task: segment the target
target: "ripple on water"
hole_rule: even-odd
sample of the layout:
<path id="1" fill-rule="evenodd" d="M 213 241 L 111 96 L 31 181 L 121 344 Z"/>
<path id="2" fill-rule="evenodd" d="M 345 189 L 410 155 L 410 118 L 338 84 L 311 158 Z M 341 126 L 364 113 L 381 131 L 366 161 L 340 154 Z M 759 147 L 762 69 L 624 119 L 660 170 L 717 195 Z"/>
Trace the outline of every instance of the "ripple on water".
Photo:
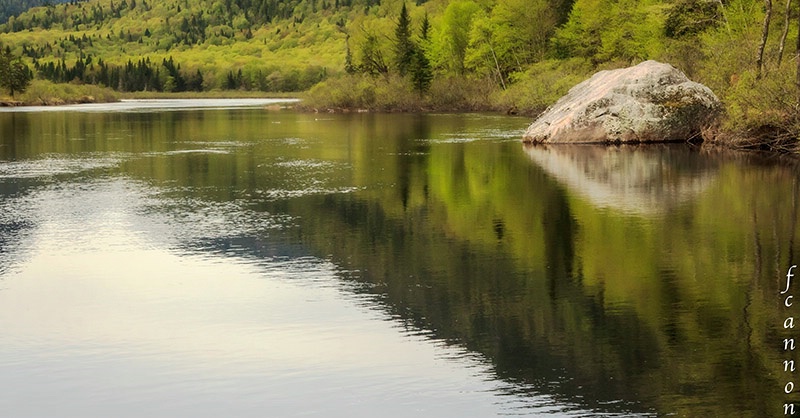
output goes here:
<path id="1" fill-rule="evenodd" d="M 468 143 L 478 141 L 490 141 L 519 140 L 522 136 L 525 130 L 486 129 L 481 129 L 468 132 L 461 132 L 444 135 L 439 138 L 435 138 L 421 139 L 420 141 L 432 143 Z"/>
<path id="2" fill-rule="evenodd" d="M 143 213 L 160 217 L 164 221 L 173 225 L 182 239 L 190 241 L 200 239 L 217 238 L 229 236 L 258 235 L 273 230 L 283 229 L 294 226 L 293 218 L 289 215 L 282 214 L 278 215 L 249 208 L 250 201 L 238 200 L 222 202 L 217 202 L 189 197 L 170 197 L 162 193 L 156 193 L 143 199 L 141 209 Z"/>
<path id="3" fill-rule="evenodd" d="M 191 154 L 230 154 L 231 150 L 211 148 L 213 149 L 190 149 L 167 151 L 160 154 L 161 155 L 168 155 Z"/>
<path id="4" fill-rule="evenodd" d="M 335 188 L 313 187 L 308 187 L 301 189 L 279 189 L 257 190 L 253 193 L 258 197 L 264 200 L 271 201 L 302 197 L 304 196 L 330 194 L 345 194 L 354 192 L 363 189 L 359 187 L 343 187 Z"/>
<path id="5" fill-rule="evenodd" d="M 55 156 L 45 156 L 42 158 L 32 160 L 12 161 L 0 161 L 0 179 L 11 179 L 18 178 L 22 179 L 41 178 L 70 174 L 74 174 L 99 169 L 111 168 L 116 166 L 123 160 L 123 156 L 118 156 L 105 154 L 103 155 L 91 155 L 79 157 L 69 157 L 61 155 Z"/>
<path id="6" fill-rule="evenodd" d="M 336 167 L 338 165 L 336 163 L 329 161 L 310 159 L 306 159 L 302 160 L 296 160 L 282 161 L 275 164 L 276 165 L 282 167 L 303 170 L 310 170 L 331 169 Z"/>

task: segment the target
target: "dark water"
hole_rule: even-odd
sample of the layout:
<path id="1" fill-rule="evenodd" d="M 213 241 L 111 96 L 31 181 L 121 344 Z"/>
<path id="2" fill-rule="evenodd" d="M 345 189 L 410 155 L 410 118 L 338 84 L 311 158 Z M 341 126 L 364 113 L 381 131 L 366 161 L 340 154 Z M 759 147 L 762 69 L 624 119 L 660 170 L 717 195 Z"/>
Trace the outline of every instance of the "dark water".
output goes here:
<path id="1" fill-rule="evenodd" d="M 794 162 L 673 145 L 638 147 L 525 147 L 518 141 L 527 119 L 479 115 L 301 114 L 228 102 L 188 106 L 130 103 L 73 110 L 0 112 L 0 416 L 274 416 L 377 417 L 600 416 L 783 417 L 783 404 L 798 397 L 783 390 L 796 377 L 782 367 L 795 353 L 783 350 L 784 318 L 798 314 L 779 297 L 789 266 L 797 262 L 799 168 Z"/>

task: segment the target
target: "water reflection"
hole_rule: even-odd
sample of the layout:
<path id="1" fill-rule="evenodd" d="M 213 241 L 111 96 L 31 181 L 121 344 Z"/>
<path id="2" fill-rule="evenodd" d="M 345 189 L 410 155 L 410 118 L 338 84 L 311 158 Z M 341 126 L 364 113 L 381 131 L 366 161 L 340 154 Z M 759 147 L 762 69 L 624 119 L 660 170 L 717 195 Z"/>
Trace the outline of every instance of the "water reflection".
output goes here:
<path id="1" fill-rule="evenodd" d="M 773 302 L 776 276 L 795 259 L 797 167 L 727 154 L 702 153 L 683 147 L 605 150 L 582 156 L 578 150 L 552 151 L 551 156 L 538 153 L 529 161 L 509 149 L 517 144 L 470 143 L 432 147 L 425 158 L 405 158 L 412 175 L 406 195 L 420 198 L 402 200 L 391 193 L 363 193 L 304 200 L 288 208 L 299 215 L 308 242 L 354 273 L 352 279 L 372 284 L 363 288 L 383 294 L 391 312 L 419 328 L 432 330 L 435 336 L 487 355 L 499 376 L 539 392 L 555 393 L 605 411 L 652 411 L 690 416 L 771 416 L 780 410 L 779 347 L 769 342 L 780 322 Z M 626 167 L 634 179 L 624 182 L 614 167 Z M 614 164 L 590 164 L 608 159 L 607 152 L 613 153 Z M 323 237 L 340 236 L 334 245 Z M 314 217 L 303 208 L 314 208 Z"/>
<path id="2" fill-rule="evenodd" d="M 269 408 L 282 416 L 323 413 L 345 416 L 489 416 L 508 413 L 536 416 L 772 416 L 782 406 L 778 336 L 781 312 L 774 302 L 781 271 L 796 258 L 798 167 L 728 154 L 702 153 L 683 147 L 601 148 L 525 148 L 505 137 L 516 131 L 519 120 L 471 115 L 317 115 L 228 109 L 143 114 L 0 114 L 0 129 L 14 131 L 0 146 L 1 223 L 12 238 L 0 240 L 0 255 L 22 269 L 0 271 L 7 290 L 0 291 L 0 319 L 4 331 L 0 368 L 21 381 L 15 394 L 0 401 L 16 404 L 40 391 L 78 395 L 78 400 L 59 398 L 51 403 L 90 409 L 92 393 L 112 403 L 135 405 L 134 412 L 159 415 L 171 403 L 179 411 L 213 415 L 234 398 L 240 415 L 255 415 Z M 127 397 L 102 388 L 122 375 L 133 376 L 132 385 L 116 385 Z M 18 319 L 25 306 L 39 306 L 37 316 Z M 44 377 L 49 370 L 60 370 L 56 380 Z"/>
<path id="3" fill-rule="evenodd" d="M 610 146 L 546 146 L 524 145 L 525 151 L 537 165 L 566 185 L 575 193 L 584 196 L 599 208 L 607 208 L 632 214 L 652 215 L 664 212 L 694 198 L 704 191 L 714 179 L 716 161 L 689 157 L 695 151 L 684 145 Z"/>

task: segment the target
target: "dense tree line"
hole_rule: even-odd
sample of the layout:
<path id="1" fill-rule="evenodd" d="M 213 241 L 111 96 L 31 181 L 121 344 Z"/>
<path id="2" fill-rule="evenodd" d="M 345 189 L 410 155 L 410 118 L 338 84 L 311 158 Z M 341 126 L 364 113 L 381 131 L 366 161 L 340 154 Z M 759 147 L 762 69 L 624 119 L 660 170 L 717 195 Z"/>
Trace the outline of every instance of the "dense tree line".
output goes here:
<path id="1" fill-rule="evenodd" d="M 194 91 L 203 91 L 203 75 L 199 70 L 194 73 L 186 74 L 180 70 L 180 65 L 176 65 L 172 59 L 164 60 L 160 63 L 154 63 L 147 57 L 134 62 L 129 60 L 124 66 L 117 66 L 107 65 L 101 58 L 95 62 L 92 56 L 88 55 L 84 58 L 76 60 L 72 65 L 67 65 L 64 59 L 57 63 L 50 61 L 42 64 L 38 61 L 34 61 L 35 70 L 43 78 L 55 82 L 74 82 L 103 85 L 119 91 L 167 91 L 171 92 Z"/>
<path id="2" fill-rule="evenodd" d="M 129 60 L 125 65 L 120 66 L 108 64 L 101 59 L 95 59 L 90 53 L 68 64 L 65 60 L 41 62 L 34 58 L 34 68 L 39 77 L 58 83 L 74 83 L 103 85 L 118 91 L 128 92 L 137 91 L 181 92 L 186 91 L 201 91 L 205 90 L 204 75 L 200 70 L 184 71 L 171 57 L 155 63 L 149 58 L 142 58 L 136 61 Z M 277 92 L 306 90 L 326 77 L 326 70 L 322 67 L 308 67 L 305 71 L 265 68 L 245 73 L 241 70 L 228 72 L 222 87 L 231 90 L 255 90 Z"/>
<path id="3" fill-rule="evenodd" d="M 368 9 L 373 6 L 380 4 L 380 0 L 206 0 L 200 1 L 176 0 L 162 7 L 161 14 L 165 17 L 163 31 L 191 44 L 202 42 L 209 34 L 209 30 L 218 32 L 220 26 L 225 26 L 236 31 L 252 30 L 279 20 L 292 20 L 299 23 L 309 15 L 324 11 L 331 11 L 358 6 Z M 108 4 L 89 2 L 78 3 L 74 0 L 67 0 L 73 7 L 49 7 L 45 10 L 12 19 L 0 20 L 0 24 L 8 20 L 5 31 L 14 32 L 39 28 L 49 29 L 76 30 L 87 27 L 97 27 L 129 14 L 139 14 L 149 11 L 155 7 L 154 0 L 113 0 Z M 51 5 L 57 2 L 48 2 L 44 0 L 29 0 L 33 5 Z M 27 1 L 25 0 L 0 0 L 0 6 L 5 2 Z M 9 17 L 29 8 L 10 13 Z"/>
<path id="4" fill-rule="evenodd" d="M 7 22 L 11 16 L 15 16 L 31 8 L 51 4 L 65 3 L 74 0 L 0 0 L 0 24 Z"/>
<path id="5" fill-rule="evenodd" d="M 433 74 L 429 59 L 426 54 L 426 48 L 428 41 L 429 20 L 427 14 L 420 26 L 420 32 L 418 37 L 412 36 L 412 22 L 405 4 L 403 2 L 394 32 L 393 46 L 394 58 L 391 66 L 391 70 L 396 72 L 400 77 L 409 77 L 415 90 L 420 93 L 424 93 L 429 89 Z M 358 72 L 372 75 L 389 74 L 390 65 L 386 63 L 378 43 L 377 36 L 372 33 L 362 45 L 361 56 L 361 62 L 357 65 L 347 64 L 346 70 L 351 73 Z"/>

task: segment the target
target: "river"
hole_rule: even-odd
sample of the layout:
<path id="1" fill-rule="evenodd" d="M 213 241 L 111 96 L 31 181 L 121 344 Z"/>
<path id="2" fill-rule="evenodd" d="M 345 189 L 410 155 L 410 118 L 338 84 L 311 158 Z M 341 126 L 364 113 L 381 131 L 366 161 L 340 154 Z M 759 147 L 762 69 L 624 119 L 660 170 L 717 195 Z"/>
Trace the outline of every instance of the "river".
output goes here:
<path id="1" fill-rule="evenodd" d="M 783 347 L 785 317 L 798 315 L 780 296 L 789 266 L 800 261 L 796 247 L 800 169 L 796 163 L 758 155 L 700 149 L 689 145 L 524 147 L 519 140 L 529 119 L 481 114 L 308 114 L 280 108 L 282 100 L 161 101 L 0 110 L 0 415 L 11 417 L 267 417 L 480 417 L 503 416 L 556 417 L 782 417 L 786 384 L 794 379 L 781 362 L 795 357 Z"/>

